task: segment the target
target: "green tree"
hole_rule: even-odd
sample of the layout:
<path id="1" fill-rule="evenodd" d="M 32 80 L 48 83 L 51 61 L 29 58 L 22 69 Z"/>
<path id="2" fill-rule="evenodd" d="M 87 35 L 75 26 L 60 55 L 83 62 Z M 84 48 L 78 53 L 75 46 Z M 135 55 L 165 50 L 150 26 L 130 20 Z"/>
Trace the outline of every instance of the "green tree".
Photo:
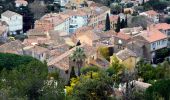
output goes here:
<path id="1" fill-rule="evenodd" d="M 117 22 L 116 29 L 115 30 L 117 33 L 120 32 L 121 24 L 120 17 L 119 15 Z"/>
<path id="2" fill-rule="evenodd" d="M 59 74 L 57 73 L 50 73 L 48 76 L 48 71 L 46 63 L 43 63 L 39 61 L 38 60 L 28 56 L 23 56 L 12 54 L 0 54 L 0 65 L 2 69 L 0 72 L 0 93 L 3 93 L 3 95 L 0 95 L 0 98 L 12 99 L 21 100 L 37 100 L 41 98 L 48 98 L 55 97 L 55 99 L 59 99 L 61 96 L 63 99 L 63 91 L 64 87 L 62 81 L 60 81 Z M 55 81 L 57 80 L 57 86 L 52 82 L 54 84 L 48 84 L 52 76 Z"/>
<path id="3" fill-rule="evenodd" d="M 102 56 L 109 61 L 110 57 L 109 51 L 108 47 L 99 47 L 98 49 L 101 55 Z"/>
<path id="4" fill-rule="evenodd" d="M 107 12 L 106 18 L 105 27 L 105 31 L 111 30 L 110 29 L 110 21 L 109 14 Z"/>
<path id="5" fill-rule="evenodd" d="M 125 28 L 128 27 L 128 21 L 127 14 L 125 18 L 125 23 L 124 24 Z"/>
<path id="6" fill-rule="evenodd" d="M 125 20 L 123 18 L 120 24 L 120 27 L 123 28 L 125 28 Z"/>
<path id="7" fill-rule="evenodd" d="M 81 72 L 80 74 L 80 70 L 86 57 L 85 52 L 84 54 L 84 49 L 79 47 L 77 47 L 75 51 L 74 51 L 72 55 L 71 53 L 70 59 L 74 62 L 76 63 L 78 70 L 78 76 L 80 76 Z"/>
<path id="8" fill-rule="evenodd" d="M 76 78 L 76 74 L 75 71 L 74 66 L 72 66 L 70 74 L 70 78 Z"/>
<path id="9" fill-rule="evenodd" d="M 105 71 L 109 73 L 108 75 L 113 77 L 114 81 L 118 83 L 120 83 L 120 79 L 121 77 L 120 76 L 122 75 L 125 68 L 119 61 L 115 55 L 113 55 L 111 59 L 112 61 L 110 62 L 112 62 L 108 69 Z"/>
<path id="10" fill-rule="evenodd" d="M 93 78 L 89 78 L 91 77 L 91 73 L 87 73 L 86 75 L 81 75 L 79 79 L 79 82 L 74 86 L 72 96 L 74 100 L 96 100 L 107 99 L 109 95 L 113 92 L 111 86 L 113 85 L 113 81 L 112 80 L 105 72 L 101 71 L 102 72 L 93 72 Z"/>
<path id="11" fill-rule="evenodd" d="M 160 80 L 156 82 L 151 86 L 147 89 L 145 94 L 146 96 L 146 100 L 161 100 L 159 99 L 164 100 L 169 100 L 170 98 L 170 86 L 169 88 L 170 84 L 170 80 Z"/>
<path id="12" fill-rule="evenodd" d="M 101 69 L 99 67 L 95 66 L 85 66 L 87 67 L 83 67 L 81 70 L 81 73 L 84 74 L 85 74 L 92 71 L 93 72 L 97 72 Z"/>

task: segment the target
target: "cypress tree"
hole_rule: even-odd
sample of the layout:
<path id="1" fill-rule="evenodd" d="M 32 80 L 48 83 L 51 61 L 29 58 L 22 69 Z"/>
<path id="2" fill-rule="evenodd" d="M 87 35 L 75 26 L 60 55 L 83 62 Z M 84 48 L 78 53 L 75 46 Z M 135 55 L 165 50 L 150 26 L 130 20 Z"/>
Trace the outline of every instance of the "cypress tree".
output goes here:
<path id="1" fill-rule="evenodd" d="M 105 25 L 105 31 L 111 30 L 110 29 L 110 21 L 109 14 L 107 13 Z"/>
<path id="2" fill-rule="evenodd" d="M 125 27 L 125 20 L 123 18 L 120 24 L 120 27 L 123 28 Z"/>
<path id="3" fill-rule="evenodd" d="M 121 28 L 120 24 L 121 24 L 120 20 L 120 16 L 119 15 L 117 22 L 116 29 L 115 30 L 117 33 L 120 32 L 120 28 Z"/>
<path id="4" fill-rule="evenodd" d="M 126 14 L 125 23 L 124 21 L 124 26 L 127 27 L 128 26 L 127 23 L 128 23 L 127 20 L 127 16 Z"/>

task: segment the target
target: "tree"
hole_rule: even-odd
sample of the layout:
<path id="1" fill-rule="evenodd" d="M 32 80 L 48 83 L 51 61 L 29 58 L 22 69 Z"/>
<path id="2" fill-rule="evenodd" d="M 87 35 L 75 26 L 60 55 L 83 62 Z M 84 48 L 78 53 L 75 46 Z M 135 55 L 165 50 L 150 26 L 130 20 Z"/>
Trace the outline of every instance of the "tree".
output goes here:
<path id="1" fill-rule="evenodd" d="M 72 66 L 70 74 L 70 80 L 72 78 L 76 78 L 77 77 L 74 69 L 74 66 Z"/>
<path id="2" fill-rule="evenodd" d="M 99 67 L 95 66 L 85 66 L 87 67 L 83 67 L 81 70 L 81 73 L 84 74 L 85 74 L 92 71 L 93 72 L 97 72 L 101 69 Z"/>
<path id="3" fill-rule="evenodd" d="M 120 24 L 121 28 L 124 28 L 125 26 L 125 20 L 123 18 Z"/>
<path id="4" fill-rule="evenodd" d="M 0 73 L 2 77 L 0 77 L 1 78 L 0 83 L 1 85 L 0 90 L 4 90 L 7 91 L 7 97 L 12 98 L 27 98 L 32 100 L 33 99 L 38 99 L 41 94 L 40 89 L 42 89 L 42 88 L 44 84 L 44 80 L 46 80 L 47 74 L 47 65 L 46 65 L 41 62 L 37 60 L 32 58 L 32 59 L 28 64 L 28 62 L 23 65 L 21 62 L 21 61 L 25 61 L 20 58 L 23 58 L 26 60 L 26 58 L 30 58 L 31 60 L 31 57 L 28 57 L 24 58 L 26 56 L 18 56 L 16 55 L 11 54 L 7 54 L 8 57 L 11 57 L 8 55 L 14 56 L 14 57 L 14 58 L 4 58 L 7 59 L 11 59 L 11 61 L 17 60 L 12 64 L 11 62 L 11 65 L 16 65 L 14 64 L 18 63 L 18 66 L 14 68 L 10 69 L 5 69 Z M 2 66 L 5 68 L 6 65 Z M 22 64 L 19 64 L 20 63 Z M 3 81 L 4 80 L 6 81 Z"/>
<path id="5" fill-rule="evenodd" d="M 28 56 L 23 56 L 12 54 L 1 54 L 0 52 L 0 64 L 1 68 L 3 68 L 0 72 L 0 93 L 3 93 L 3 95 L 0 95 L 0 99 L 3 98 L 9 99 L 24 100 L 42 100 L 41 98 L 45 99 L 44 98 L 48 99 L 51 98 L 56 99 L 60 99 L 64 97 L 64 91 L 63 93 L 64 85 L 62 79 L 59 78 L 59 74 L 57 72 L 53 73 L 49 73 L 49 76 L 48 73 L 47 75 L 48 71 L 46 63 L 43 63 L 39 61 L 38 60 Z M 53 78 L 52 80 L 50 79 Z M 57 80 L 57 85 L 56 83 Z M 9 61 L 10 59 L 10 63 Z"/>
<path id="6" fill-rule="evenodd" d="M 72 55 L 71 53 L 70 59 L 74 62 L 75 62 L 78 68 L 78 76 L 80 76 L 80 70 L 86 57 L 85 52 L 84 54 L 84 49 L 79 47 L 76 47 L 76 49 L 73 53 Z"/>
<path id="7" fill-rule="evenodd" d="M 110 57 L 109 51 L 108 47 L 99 47 L 98 49 L 100 53 L 100 55 L 104 57 L 105 59 L 109 61 Z"/>
<path id="8" fill-rule="evenodd" d="M 107 13 L 105 25 L 105 31 L 111 30 L 110 29 L 110 21 L 109 14 Z"/>
<path id="9" fill-rule="evenodd" d="M 130 21 L 129 22 L 128 26 L 131 27 L 137 27 L 142 26 L 143 29 L 146 29 L 148 24 L 152 23 L 151 22 L 151 20 L 145 16 L 139 15 L 140 16 L 136 16 L 132 17 Z"/>
<path id="10" fill-rule="evenodd" d="M 80 75 L 82 76 L 75 78 L 77 79 L 72 80 L 71 84 L 73 85 L 74 84 L 73 88 L 72 86 L 73 92 L 72 90 L 71 96 L 73 99 L 74 100 L 93 100 L 108 99 L 108 96 L 113 92 L 111 86 L 113 85 L 113 81 L 112 81 L 111 77 L 109 77 L 104 71 L 100 71 L 98 72 L 93 72 L 92 75 L 93 73 L 93 78 L 89 78 L 91 77 L 91 73 L 90 72 L 85 74 L 86 75 Z M 67 88 L 68 90 L 68 87 Z"/>
<path id="11" fill-rule="evenodd" d="M 111 9 L 111 13 L 114 14 L 119 14 L 122 10 L 122 6 L 117 4 L 118 3 L 112 3 L 110 7 Z"/>
<path id="12" fill-rule="evenodd" d="M 117 33 L 120 32 L 121 25 L 119 24 L 121 24 L 120 20 L 120 16 L 119 15 L 117 22 L 116 29 L 115 30 Z"/>
<path id="13" fill-rule="evenodd" d="M 170 24 L 170 17 L 166 17 L 168 18 L 165 18 L 165 22 L 169 24 Z"/>
<path id="14" fill-rule="evenodd" d="M 124 22 L 125 29 L 128 25 L 128 23 L 127 14 L 125 18 L 125 24 Z"/>
<path id="15" fill-rule="evenodd" d="M 34 14 L 34 18 L 37 19 L 38 19 L 44 15 L 46 11 L 46 9 L 47 9 L 45 4 L 41 3 L 44 1 L 34 0 L 34 2 L 29 4 L 28 6 L 33 14 Z"/>
<path id="16" fill-rule="evenodd" d="M 159 99 L 165 100 L 169 100 L 170 98 L 170 86 L 169 88 L 170 84 L 170 80 L 161 80 L 154 83 L 154 84 L 147 89 L 145 94 L 146 96 L 146 100 L 161 100 Z"/>
<path id="17" fill-rule="evenodd" d="M 112 61 L 110 62 L 112 62 L 108 69 L 105 71 L 108 72 L 108 75 L 113 77 L 114 81 L 118 83 L 120 83 L 120 77 L 122 74 L 125 68 L 119 61 L 115 55 L 114 54 L 111 58 Z"/>

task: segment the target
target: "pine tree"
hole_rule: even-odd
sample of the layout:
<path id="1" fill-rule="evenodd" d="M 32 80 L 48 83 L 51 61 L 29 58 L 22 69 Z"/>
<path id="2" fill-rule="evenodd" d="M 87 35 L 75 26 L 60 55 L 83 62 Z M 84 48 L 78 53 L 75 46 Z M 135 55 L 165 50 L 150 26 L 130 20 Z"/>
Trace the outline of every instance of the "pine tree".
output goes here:
<path id="1" fill-rule="evenodd" d="M 121 25 L 120 18 L 119 16 L 118 18 L 116 28 L 115 30 L 117 33 L 120 32 L 120 27 L 121 29 L 120 23 Z"/>
<path id="2" fill-rule="evenodd" d="M 110 29 L 110 21 L 109 14 L 107 13 L 105 25 L 105 31 L 111 30 Z"/>

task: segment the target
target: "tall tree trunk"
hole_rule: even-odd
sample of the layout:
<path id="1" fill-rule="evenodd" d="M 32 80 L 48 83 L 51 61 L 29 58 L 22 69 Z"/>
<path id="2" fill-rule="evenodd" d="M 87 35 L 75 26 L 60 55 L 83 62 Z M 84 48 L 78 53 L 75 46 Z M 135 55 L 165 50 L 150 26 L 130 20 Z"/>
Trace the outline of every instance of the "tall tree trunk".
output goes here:
<path id="1" fill-rule="evenodd" d="M 81 66 L 80 65 L 82 64 L 78 63 L 77 62 L 78 68 L 78 75 L 79 77 L 81 73 L 80 72 L 80 68 Z"/>

